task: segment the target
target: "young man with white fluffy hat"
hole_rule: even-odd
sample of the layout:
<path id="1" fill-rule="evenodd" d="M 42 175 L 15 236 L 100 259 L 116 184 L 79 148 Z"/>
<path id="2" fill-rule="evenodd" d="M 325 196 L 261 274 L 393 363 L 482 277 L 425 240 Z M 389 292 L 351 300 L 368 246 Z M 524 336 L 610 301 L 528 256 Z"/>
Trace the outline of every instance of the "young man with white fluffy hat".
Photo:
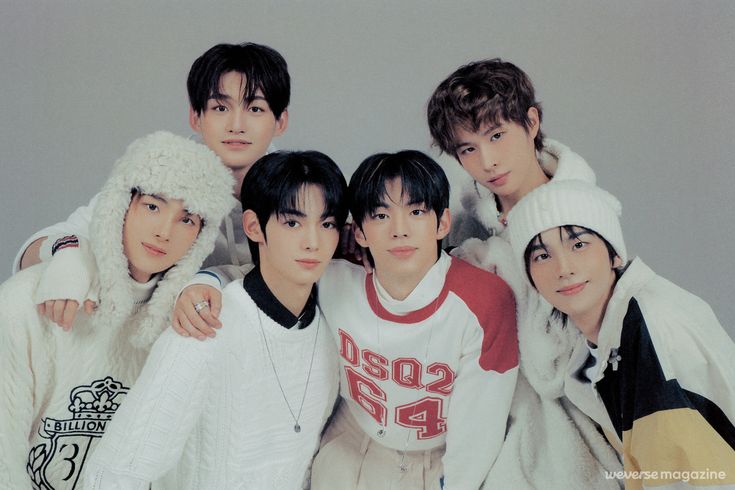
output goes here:
<path id="1" fill-rule="evenodd" d="M 57 255 L 62 259 L 65 250 L 88 249 L 89 269 L 97 276 L 99 308 L 94 312 L 79 311 L 70 331 L 63 331 L 37 311 L 34 297 L 40 278 L 48 267 L 63 267 L 63 259 L 43 263 L 20 272 L 0 286 L 0 406 L 0 488 L 78 488 L 83 466 L 110 420 L 138 376 L 152 343 L 168 324 L 175 295 L 213 249 L 220 222 L 235 203 L 230 193 L 234 178 L 212 151 L 197 143 L 166 132 L 158 132 L 134 141 L 117 163 L 102 190 L 92 220 L 89 242 L 69 234 L 58 246 Z"/>

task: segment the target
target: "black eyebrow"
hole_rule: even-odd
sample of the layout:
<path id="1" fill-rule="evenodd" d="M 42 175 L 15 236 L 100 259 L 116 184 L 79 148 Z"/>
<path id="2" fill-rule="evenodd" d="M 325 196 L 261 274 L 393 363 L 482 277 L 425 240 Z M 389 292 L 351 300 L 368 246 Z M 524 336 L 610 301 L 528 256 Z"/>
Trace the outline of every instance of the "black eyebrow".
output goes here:
<path id="1" fill-rule="evenodd" d="M 285 209 L 278 212 L 278 215 L 282 217 L 284 216 L 305 217 L 306 217 L 306 214 L 299 210 L 295 209 Z"/>
<path id="2" fill-rule="evenodd" d="M 546 251 L 546 246 L 542 243 L 538 243 L 534 244 L 529 245 L 529 254 L 534 252 L 538 250 L 542 250 Z"/>
<path id="3" fill-rule="evenodd" d="M 571 239 L 578 239 L 583 236 L 586 235 L 591 235 L 591 232 L 588 230 L 583 228 L 579 228 L 579 231 L 572 227 L 566 229 L 568 237 L 566 238 Z"/>

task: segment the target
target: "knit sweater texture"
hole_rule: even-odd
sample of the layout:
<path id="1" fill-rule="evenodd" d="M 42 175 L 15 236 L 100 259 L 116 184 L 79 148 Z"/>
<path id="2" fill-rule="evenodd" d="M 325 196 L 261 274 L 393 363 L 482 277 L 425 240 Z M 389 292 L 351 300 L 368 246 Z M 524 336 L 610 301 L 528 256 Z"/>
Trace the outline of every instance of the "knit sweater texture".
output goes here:
<path id="1" fill-rule="evenodd" d="M 113 420 L 104 439 L 89 464 L 85 489 L 147 489 L 150 481 L 155 489 L 233 489 L 237 488 L 286 489 L 302 488 L 308 478 L 308 470 L 324 424 L 332 409 L 337 390 L 336 352 L 323 317 L 319 313 L 309 326 L 302 329 L 286 329 L 259 310 L 239 281 L 229 284 L 223 291 L 222 328 L 214 338 L 201 343 L 181 336 L 169 329 L 157 341 L 139 379 Z M 300 410 L 300 433 L 293 429 Z M 307 375 L 310 379 L 301 410 Z M 313 367 L 309 368 L 313 352 Z"/>

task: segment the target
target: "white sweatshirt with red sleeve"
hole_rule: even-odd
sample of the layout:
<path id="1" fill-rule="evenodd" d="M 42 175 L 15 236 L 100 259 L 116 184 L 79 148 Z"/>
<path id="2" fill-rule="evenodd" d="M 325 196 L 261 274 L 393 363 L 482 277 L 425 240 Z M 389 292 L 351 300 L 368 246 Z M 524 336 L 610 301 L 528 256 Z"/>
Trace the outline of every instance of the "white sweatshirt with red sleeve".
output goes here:
<path id="1" fill-rule="evenodd" d="M 441 257 L 407 298 L 401 301 L 391 299 L 373 274 L 367 274 L 362 267 L 340 260 L 332 261 L 319 283 L 320 304 L 340 350 L 340 393 L 362 429 L 380 444 L 401 451 L 427 450 L 446 445 L 443 461 L 445 488 L 480 488 L 502 445 L 518 370 L 518 355 L 515 302 L 510 288 L 497 276 L 443 253 Z"/>

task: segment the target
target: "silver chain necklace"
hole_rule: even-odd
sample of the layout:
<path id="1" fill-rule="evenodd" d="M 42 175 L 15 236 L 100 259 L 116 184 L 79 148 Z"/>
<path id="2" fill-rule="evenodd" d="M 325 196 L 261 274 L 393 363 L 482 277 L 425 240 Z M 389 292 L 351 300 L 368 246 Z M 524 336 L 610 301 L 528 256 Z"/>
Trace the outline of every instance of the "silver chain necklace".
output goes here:
<path id="1" fill-rule="evenodd" d="M 275 366 L 272 356 L 265 334 L 260 314 L 260 309 L 256 307 L 259 325 L 261 333 L 275 377 L 283 398 L 290 413 L 295 423 L 293 427 L 294 433 L 298 433 L 302 430 L 299 422 L 308 388 L 314 360 L 318 337 L 320 324 L 320 313 L 318 309 L 316 310 L 317 320 L 316 330 L 310 363 L 305 386 L 304 391 L 299 409 L 298 415 L 294 415 L 294 413 L 287 398 Z"/>
<path id="2" fill-rule="evenodd" d="M 401 473 L 406 473 L 408 470 L 408 466 L 405 460 L 412 430 L 408 429 L 403 451 L 398 451 L 401 455 L 401 457 L 398 468 Z M 433 334 L 434 321 L 429 324 L 429 337 L 426 344 L 424 355 L 424 366 L 428 365 L 428 360 L 429 350 Z M 380 331 L 380 326 L 381 318 L 376 314 L 376 334 L 378 347 L 378 351 L 382 353 L 382 345 Z M 433 318 L 442 302 L 439 297 L 441 291 L 435 300 L 436 304 L 433 313 L 426 319 L 433 319 Z M 382 428 L 377 431 L 377 436 L 381 438 L 385 437 L 387 430 Z M 414 405 L 411 418 L 415 415 L 416 408 Z M 378 292 L 374 282 L 373 284 L 376 290 L 376 296 Z M 390 490 L 392 490 L 393 482 L 391 481 Z"/>

